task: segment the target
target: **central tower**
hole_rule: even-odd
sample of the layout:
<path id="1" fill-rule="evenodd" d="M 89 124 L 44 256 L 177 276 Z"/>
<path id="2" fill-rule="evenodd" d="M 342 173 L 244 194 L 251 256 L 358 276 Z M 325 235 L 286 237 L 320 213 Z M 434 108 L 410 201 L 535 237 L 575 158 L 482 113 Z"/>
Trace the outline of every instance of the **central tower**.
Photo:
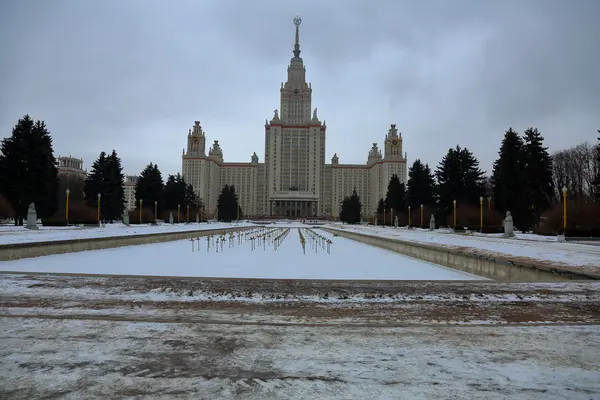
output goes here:
<path id="1" fill-rule="evenodd" d="M 263 202 L 268 215 L 295 217 L 306 217 L 317 216 L 322 213 L 322 187 L 325 158 L 325 125 L 319 121 L 316 108 L 311 115 L 312 103 L 312 89 L 310 84 L 306 82 L 306 70 L 300 55 L 299 28 L 302 21 L 298 16 L 293 19 L 295 27 L 295 41 L 293 55 L 287 70 L 287 81 L 281 84 L 280 93 L 280 112 L 275 109 L 273 118 L 265 123 L 265 160 L 264 183 L 266 188 Z"/>
<path id="2" fill-rule="evenodd" d="M 280 90 L 280 99 L 281 121 L 287 124 L 302 123 L 305 124 L 311 120 L 312 89 L 306 81 L 306 69 L 300 56 L 299 29 L 302 19 L 297 16 L 293 21 L 295 25 L 295 43 L 293 52 L 294 56 L 291 60 L 287 72 L 287 81 L 282 86 Z"/>

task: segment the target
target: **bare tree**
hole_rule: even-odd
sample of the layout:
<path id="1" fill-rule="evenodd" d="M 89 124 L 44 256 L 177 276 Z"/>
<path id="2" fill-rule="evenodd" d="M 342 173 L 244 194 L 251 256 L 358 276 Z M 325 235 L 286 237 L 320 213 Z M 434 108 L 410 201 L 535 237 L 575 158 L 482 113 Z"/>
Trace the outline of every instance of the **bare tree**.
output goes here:
<path id="1" fill-rule="evenodd" d="M 553 174 L 554 185 L 557 191 L 557 198 L 560 199 L 562 197 L 561 193 L 562 188 L 570 186 L 569 176 L 567 162 L 569 155 L 567 150 L 556 151 L 552 156 L 552 160 Z"/>
<path id="2" fill-rule="evenodd" d="M 570 198 L 577 201 L 586 201 L 593 198 L 595 192 L 594 181 L 596 171 L 598 167 L 594 157 L 594 148 L 589 142 L 585 142 L 571 148 L 559 151 L 553 154 L 553 177 L 558 197 L 562 196 L 561 192 L 563 187 L 567 188 Z"/>
<path id="3" fill-rule="evenodd" d="M 592 198 L 596 201 L 600 201 L 600 136 L 599 134 L 598 140 L 597 144 L 593 147 L 592 168 L 592 173 L 593 177 L 591 185 L 591 194 Z M 600 130 L 597 132 L 600 134 Z"/>

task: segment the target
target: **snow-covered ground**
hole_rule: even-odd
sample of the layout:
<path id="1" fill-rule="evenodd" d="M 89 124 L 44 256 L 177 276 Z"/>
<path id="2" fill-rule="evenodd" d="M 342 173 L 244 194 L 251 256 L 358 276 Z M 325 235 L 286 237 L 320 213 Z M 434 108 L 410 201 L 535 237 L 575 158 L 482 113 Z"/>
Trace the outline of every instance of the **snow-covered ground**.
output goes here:
<path id="1" fill-rule="evenodd" d="M 585 400 L 597 399 L 600 394 L 599 352 L 600 336 L 597 326 L 509 326 L 421 327 L 385 328 L 377 327 L 234 325 L 136 322 L 130 321 L 2 318 L 0 333 L 0 396 L 4 398 L 37 398 L 49 396 L 60 398 L 153 398 L 334 399 L 561 399 Z"/>
<path id="2" fill-rule="evenodd" d="M 127 226 L 121 223 L 107 224 L 102 227 L 42 227 L 38 230 L 29 230 L 21 226 L 18 227 L 6 225 L 0 226 L 0 244 L 32 243 L 39 242 L 78 239 L 88 239 L 92 238 L 124 236 L 159 233 L 220 229 L 224 228 L 253 226 L 245 222 L 235 223 L 209 223 L 169 224 L 151 225 L 147 224 L 141 225 L 134 224 Z"/>
<path id="3" fill-rule="evenodd" d="M 431 231 L 426 230 L 368 226 L 357 226 L 334 224 L 327 227 L 371 235 L 427 244 L 433 244 L 463 250 L 469 248 L 496 254 L 501 254 L 512 257 L 520 257 L 553 262 L 576 267 L 597 268 L 600 273 L 600 246 L 593 246 L 582 244 L 566 243 L 553 241 L 531 240 L 530 235 L 520 239 L 508 239 L 497 236 L 452 234 L 441 230 Z"/>
<path id="4" fill-rule="evenodd" d="M 300 229 L 306 241 L 306 251 L 302 249 L 298 228 L 292 228 L 276 250 L 273 242 L 274 238 L 285 232 L 286 228 L 266 228 L 263 232 L 270 232 L 268 239 L 250 239 L 260 235 L 264 228 L 256 228 L 252 232 L 236 235 L 230 242 L 229 235 L 217 251 L 216 238 L 201 238 L 200 242 L 188 240 L 57 255 L 11 261 L 0 263 L 0 271 L 38 272 L 56 272 L 98 274 L 211 277 L 301 279 L 397 280 L 483 280 L 483 278 L 422 261 L 339 237 L 335 237 L 320 230 Z M 311 231 L 333 240 L 328 254 L 326 246 L 317 245 L 311 238 Z"/>
<path id="5" fill-rule="evenodd" d="M 488 281 L 416 282 L 389 281 L 383 282 L 232 279 L 112 277 L 4 274 L 0 275 L 0 398 L 43 398 L 88 399 L 118 398 L 363 399 L 598 399 L 600 394 L 600 324 L 597 282 L 509 283 Z M 278 250 L 283 250 L 295 231 L 290 234 Z M 339 242 L 336 237 L 332 251 Z"/>

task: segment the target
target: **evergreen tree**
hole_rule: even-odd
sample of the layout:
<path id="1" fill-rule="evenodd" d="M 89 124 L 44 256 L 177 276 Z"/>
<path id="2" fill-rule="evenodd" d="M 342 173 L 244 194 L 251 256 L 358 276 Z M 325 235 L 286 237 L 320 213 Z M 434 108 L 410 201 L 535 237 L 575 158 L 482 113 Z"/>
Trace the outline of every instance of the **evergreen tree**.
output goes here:
<path id="1" fill-rule="evenodd" d="M 454 149 L 451 148 L 441 161 L 436 171 L 437 187 L 440 208 L 444 215 L 448 215 L 453 207 L 453 201 L 456 200 L 458 204 L 463 204 L 479 206 L 479 198 L 485 194 L 485 174 L 479 167 L 479 162 L 475 157 L 468 149 L 458 146 Z"/>
<path id="2" fill-rule="evenodd" d="M 202 203 L 194 191 L 192 185 L 186 184 L 185 180 L 180 173 L 173 175 L 169 175 L 165 184 L 163 194 L 164 208 L 167 210 L 177 210 L 178 205 L 187 212 L 187 207 L 190 206 L 190 219 L 193 220 L 196 213 L 199 213 L 202 207 Z"/>
<path id="3" fill-rule="evenodd" d="M 142 208 L 151 208 L 154 213 L 154 203 L 157 202 L 157 211 L 159 216 L 164 209 L 163 198 L 164 185 L 162 175 L 157 165 L 150 163 L 145 168 L 140 175 L 137 182 L 135 195 L 136 201 L 136 206 L 139 207 L 140 200 L 142 200 Z"/>
<path id="4" fill-rule="evenodd" d="M 528 218 L 528 206 L 526 201 L 524 202 L 521 195 L 526 190 L 526 185 L 524 172 L 525 164 L 525 152 L 524 143 L 520 136 L 511 127 L 506 132 L 499 151 L 499 158 L 493 163 L 492 182 L 492 195 L 494 207 L 503 215 L 508 211 L 513 215 L 516 225 L 520 227 Z"/>
<path id="5" fill-rule="evenodd" d="M 435 184 L 434 177 L 428 164 L 423 165 L 423 164 L 418 158 L 409 169 L 406 196 L 407 205 L 411 205 L 413 207 L 420 206 L 420 204 L 427 206 L 435 205 Z"/>
<path id="6" fill-rule="evenodd" d="M 106 152 L 101 152 L 97 160 L 94 161 L 91 170 L 86 178 L 84 186 L 85 202 L 88 206 L 96 208 L 98 203 L 98 194 L 100 194 L 100 204 L 101 218 L 105 221 L 114 221 L 120 219 L 125 209 L 124 188 L 124 175 L 122 169 L 121 161 L 114 149 L 111 154 L 107 156 Z"/>
<path id="7" fill-rule="evenodd" d="M 217 201 L 218 219 L 219 221 L 230 222 L 237 219 L 238 215 L 238 211 L 241 211 L 238 201 L 234 186 L 225 185 L 222 190 L 221 194 L 219 196 Z"/>
<path id="8" fill-rule="evenodd" d="M 179 173 L 175 175 L 169 175 L 166 182 L 164 186 L 163 198 L 164 204 L 165 209 L 169 210 L 173 210 L 177 209 L 178 205 L 183 208 L 187 206 L 186 199 L 186 186 L 185 182 Z"/>
<path id="9" fill-rule="evenodd" d="M 111 221 L 120 220 L 125 208 L 124 187 L 123 189 L 124 180 L 124 176 L 120 158 L 118 156 L 114 149 L 109 157 L 106 158 L 106 165 L 103 176 L 102 198 L 101 207 L 101 212 L 105 220 Z"/>
<path id="10" fill-rule="evenodd" d="M 405 185 L 401 183 L 397 175 L 393 174 L 389 182 L 386 196 L 385 203 L 388 209 L 393 209 L 396 213 L 401 212 L 405 212 L 406 208 L 405 193 Z"/>
<path id="11" fill-rule="evenodd" d="M 57 211 L 57 199 L 58 177 L 57 163 L 53 153 L 52 138 L 43 121 L 34 121 L 26 114 L 14 127 L 11 136 L 2 140 L 0 156 L 0 191 L 11 204 L 15 214 L 15 225 L 22 225 L 30 203 L 35 202 L 38 217 L 42 218 L 49 217 Z"/>
<path id="12" fill-rule="evenodd" d="M 462 182 L 465 193 L 465 199 L 468 204 L 479 206 L 480 198 L 484 196 L 486 192 L 486 173 L 479 168 L 479 162 L 475 156 L 467 148 L 463 148 L 458 156 L 461 163 L 461 168 L 463 176 Z"/>
<path id="13" fill-rule="evenodd" d="M 93 163 L 91 168 L 87 175 L 84 185 L 84 198 L 85 204 L 91 207 L 97 207 L 99 193 L 102 197 L 103 190 L 104 192 L 105 171 L 107 167 L 108 160 L 105 152 L 101 152 L 98 158 Z M 102 198 L 100 201 L 102 208 Z"/>
<path id="14" fill-rule="evenodd" d="M 356 224 L 361 222 L 361 212 L 362 206 L 358 194 L 354 188 L 352 195 L 344 198 L 339 216 L 341 221 L 350 224 Z"/>
<path id="15" fill-rule="evenodd" d="M 533 128 L 528 128 L 524 133 L 525 147 L 524 145 L 525 157 L 524 176 L 526 188 L 521 194 L 526 202 L 525 204 L 530 206 L 531 216 L 528 220 L 534 226 L 543 212 L 550 208 L 554 201 L 554 185 L 552 171 L 552 160 L 547 150 L 548 148 L 543 146 L 544 139 L 539 131 Z"/>
<path id="16" fill-rule="evenodd" d="M 386 207 L 386 206 L 385 202 L 383 198 L 380 198 L 379 203 L 378 201 L 377 211 L 378 215 L 380 213 L 383 213 Z"/>
<path id="17" fill-rule="evenodd" d="M 186 184 L 185 191 L 185 201 L 186 205 L 190 205 L 191 210 L 195 213 L 199 213 L 203 208 L 202 200 L 200 198 L 195 192 L 191 184 Z"/>

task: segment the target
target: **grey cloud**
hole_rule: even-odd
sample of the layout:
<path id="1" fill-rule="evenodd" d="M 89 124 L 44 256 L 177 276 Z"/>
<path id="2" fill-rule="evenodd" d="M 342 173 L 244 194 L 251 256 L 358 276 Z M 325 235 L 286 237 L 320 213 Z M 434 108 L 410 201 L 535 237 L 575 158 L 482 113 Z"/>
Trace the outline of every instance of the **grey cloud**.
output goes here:
<path id="1" fill-rule="evenodd" d="M 180 156 L 188 128 L 199 118 L 209 135 L 208 141 L 219 140 L 229 161 L 246 161 L 253 150 L 262 157 L 264 120 L 279 106 L 279 83 L 284 80 L 293 45 L 293 16 L 301 14 L 301 49 L 307 68 L 307 79 L 313 83 L 313 105 L 328 124 L 327 159 L 336 151 L 343 162 L 363 163 L 372 142 L 381 143 L 390 123 L 398 123 L 411 163 L 416 157 L 435 165 L 447 150 L 458 143 L 472 149 L 489 171 L 505 129 L 512 126 L 519 131 L 530 125 L 540 127 L 552 151 L 594 138 L 600 106 L 600 51 L 594 40 L 600 36 L 600 3 L 594 0 L 509 0 L 501 2 L 466 1 L 414 1 L 311 0 L 300 3 L 243 0 L 90 2 L 59 0 L 51 2 L 10 0 L 2 3 L 0 15 L 0 130 L 5 137 L 19 117 L 26 113 L 46 121 L 53 134 L 56 152 L 81 156 L 88 166 L 101 150 L 118 149 L 128 173 L 137 173 L 149 161 L 157 162 L 167 174 L 180 171 Z"/>

